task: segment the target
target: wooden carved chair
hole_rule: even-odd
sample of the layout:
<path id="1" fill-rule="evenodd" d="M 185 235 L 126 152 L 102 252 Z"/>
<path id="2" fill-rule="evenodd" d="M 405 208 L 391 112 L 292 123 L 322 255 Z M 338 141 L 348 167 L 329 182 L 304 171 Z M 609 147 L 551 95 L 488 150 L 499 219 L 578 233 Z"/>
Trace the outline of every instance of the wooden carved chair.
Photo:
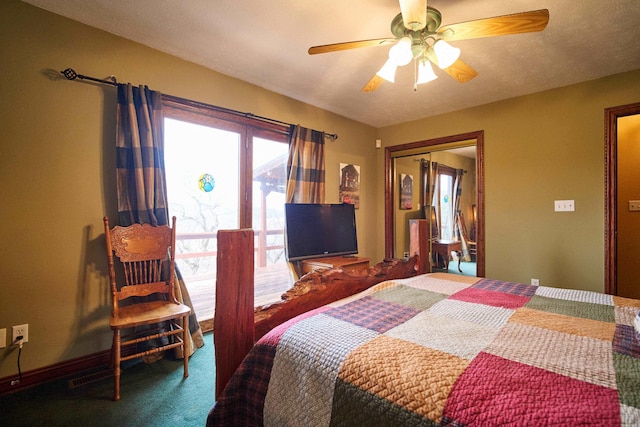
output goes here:
<path id="1" fill-rule="evenodd" d="M 175 234 L 176 218 L 172 217 L 172 226 L 154 226 L 147 224 L 136 224 L 126 227 L 115 226 L 111 230 L 108 218 L 104 217 L 104 222 L 110 281 L 113 303 L 110 325 L 113 331 L 112 364 L 114 371 L 114 400 L 120 400 L 120 368 L 121 362 L 178 347 L 182 348 L 184 364 L 184 378 L 188 377 L 188 357 L 185 345 L 188 341 L 190 308 L 178 302 L 175 296 Z M 158 347 L 139 349 L 137 344 L 156 340 Z M 122 269 L 122 274 L 116 276 L 116 272 L 114 255 Z M 128 335 L 120 336 L 123 329 Z M 134 329 L 143 325 L 142 331 Z"/>

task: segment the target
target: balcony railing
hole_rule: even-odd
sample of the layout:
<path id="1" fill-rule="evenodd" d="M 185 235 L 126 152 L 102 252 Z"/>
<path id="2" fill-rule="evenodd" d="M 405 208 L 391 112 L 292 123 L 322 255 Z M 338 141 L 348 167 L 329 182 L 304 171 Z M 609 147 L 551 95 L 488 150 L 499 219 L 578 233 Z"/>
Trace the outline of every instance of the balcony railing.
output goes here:
<path id="1" fill-rule="evenodd" d="M 279 296 L 290 287 L 292 282 L 286 262 L 280 262 L 275 265 L 267 265 L 267 259 L 266 255 L 269 250 L 282 250 L 284 245 L 266 245 L 266 236 L 277 236 L 283 234 L 283 230 L 270 230 L 264 231 L 256 230 L 254 236 L 256 240 L 255 248 L 256 256 L 255 283 L 255 302 L 256 306 L 276 301 L 281 297 Z M 215 282 L 216 274 L 214 262 L 214 270 L 201 274 L 196 274 L 183 277 L 189 289 L 194 307 L 200 321 L 213 318 L 215 303 Z M 176 240 L 217 239 L 217 232 L 204 232 L 200 233 L 184 233 L 176 235 Z M 184 259 L 206 257 L 216 258 L 218 250 L 210 251 L 195 252 L 176 254 L 177 260 Z"/>
<path id="2" fill-rule="evenodd" d="M 284 245 L 266 245 L 267 236 L 283 235 L 283 230 L 254 230 L 254 239 L 257 239 L 254 250 L 256 256 L 258 268 L 266 266 L 266 255 L 267 251 L 272 250 L 284 249 Z M 176 241 L 186 240 L 213 239 L 217 240 L 217 231 L 213 232 L 185 233 L 176 233 Z M 176 259 L 184 259 L 200 257 L 213 257 L 217 256 L 217 250 L 213 251 L 185 253 L 181 254 L 176 254 Z"/>

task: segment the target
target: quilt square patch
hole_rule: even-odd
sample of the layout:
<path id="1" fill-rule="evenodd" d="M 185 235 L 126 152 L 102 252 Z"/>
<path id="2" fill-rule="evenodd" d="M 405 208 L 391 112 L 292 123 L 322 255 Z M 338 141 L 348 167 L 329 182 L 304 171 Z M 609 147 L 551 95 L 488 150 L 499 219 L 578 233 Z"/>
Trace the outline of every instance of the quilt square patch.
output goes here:
<path id="1" fill-rule="evenodd" d="M 616 303 L 615 310 L 615 323 L 627 325 L 632 326 L 634 325 L 635 318 L 638 314 L 639 310 L 637 307 L 623 306 L 618 306 Z"/>
<path id="2" fill-rule="evenodd" d="M 620 425 L 620 404 L 615 390 L 581 381 L 485 353 L 480 353 L 456 382 L 449 396 L 444 411 L 444 420 L 461 425 L 480 425 L 484 426 L 513 425 L 513 420 L 522 420 L 523 425 L 591 425 L 596 418 L 603 425 Z M 604 414 L 611 419 L 603 419 Z"/>
<path id="3" fill-rule="evenodd" d="M 322 314 L 318 314 L 296 323 L 284 333 L 277 348 L 269 382 L 269 390 L 266 395 L 264 412 L 265 424 L 281 425 L 279 416 L 285 413 L 303 422 L 309 414 L 310 408 L 315 408 L 314 418 L 329 421 L 334 384 L 343 361 L 352 350 L 363 343 L 371 340 L 379 335 L 375 332 Z M 273 390 L 280 390 L 279 395 Z M 306 392 L 300 394 L 301 389 Z"/>
<path id="4" fill-rule="evenodd" d="M 514 312 L 514 310 L 500 307 L 496 307 L 462 301 L 447 299 L 436 304 L 428 310 L 430 314 L 440 316 L 447 317 L 489 327 L 498 330 L 507 322 Z"/>
<path id="5" fill-rule="evenodd" d="M 378 299 L 368 296 L 345 305 L 327 310 L 325 314 L 344 321 L 375 331 L 379 333 L 383 333 L 406 321 L 421 311 L 414 308 Z"/>
<path id="6" fill-rule="evenodd" d="M 636 426 L 640 425 L 640 409 L 630 406 L 624 405 L 626 404 L 621 404 L 621 424 L 624 426 Z"/>
<path id="7" fill-rule="evenodd" d="M 566 300 L 543 296 L 535 294 L 526 305 L 526 307 L 537 310 L 561 314 L 570 316 L 615 323 L 615 310 L 613 306 L 590 302 L 582 302 L 574 300 Z"/>
<path id="8" fill-rule="evenodd" d="M 320 307 L 320 308 L 306 312 L 287 321 L 277 326 L 270 331 L 264 336 L 260 338 L 259 342 L 267 344 L 274 346 L 277 346 L 282 336 L 290 327 L 294 325 L 298 322 L 327 310 L 327 307 Z"/>
<path id="9" fill-rule="evenodd" d="M 385 335 L 451 354 L 469 360 L 474 357 L 495 339 L 499 332 L 499 328 L 469 322 L 463 320 L 434 315 L 429 310 L 419 314 L 405 323 L 388 331 Z"/>
<path id="10" fill-rule="evenodd" d="M 405 408 L 342 380 L 337 378 L 332 406 L 331 420 L 329 426 L 378 426 L 382 427 L 401 426 L 431 426 L 435 427 L 435 423 Z M 317 425 L 317 423 L 310 423 L 307 425 Z"/>
<path id="11" fill-rule="evenodd" d="M 616 379 L 612 367 L 612 350 L 611 341 L 607 341 L 549 330 L 510 321 L 501 331 L 494 341 L 484 350 L 487 353 L 507 359 L 550 371 L 564 376 L 610 388 L 615 389 Z"/>
<path id="12" fill-rule="evenodd" d="M 614 367 L 616 372 L 618 393 L 619 393 L 621 403 L 630 407 L 640 409 L 640 389 L 637 384 L 640 384 L 640 359 L 628 356 L 620 353 L 614 352 L 613 356 L 614 362 Z"/>
<path id="13" fill-rule="evenodd" d="M 382 335 L 354 350 L 345 360 L 339 374 L 341 380 L 431 420 L 439 422 L 448 396 L 456 380 L 469 364 L 467 360 L 442 352 Z"/>
<path id="14" fill-rule="evenodd" d="M 613 342 L 613 349 L 618 352 L 625 355 L 637 358 L 640 358 L 640 343 L 636 337 L 634 327 L 631 326 L 618 324 L 616 325 L 615 336 Z"/>
<path id="15" fill-rule="evenodd" d="M 535 310 L 525 307 L 516 310 L 509 320 L 511 322 L 515 322 L 527 325 L 559 332 L 576 335 L 594 338 L 607 341 L 612 341 L 615 333 L 616 325 L 612 323 L 582 318 L 577 318 L 559 314 Z"/>
<path id="16" fill-rule="evenodd" d="M 426 275 L 422 275 L 400 280 L 404 284 L 418 289 L 422 289 L 447 295 L 451 295 L 463 289 L 467 288 L 478 280 L 477 278 L 468 276 L 462 276 L 440 273 L 433 273 Z"/>
<path id="17" fill-rule="evenodd" d="M 264 399 L 268 391 L 269 380 L 271 376 L 271 368 L 275 358 L 276 348 L 272 346 L 258 343 L 248 354 L 229 381 L 216 403 L 217 406 L 230 404 L 237 396 L 238 389 L 251 391 L 245 393 L 243 411 L 240 415 L 229 411 L 218 411 L 211 415 L 210 420 L 214 425 L 257 425 L 263 425 L 263 415 Z"/>
<path id="18" fill-rule="evenodd" d="M 426 310 L 438 302 L 447 298 L 447 295 L 442 294 L 429 291 L 421 290 L 402 285 L 399 285 L 395 287 L 382 290 L 372 295 L 374 298 L 405 306 L 412 307 L 420 311 Z"/>
<path id="19" fill-rule="evenodd" d="M 573 301 L 596 304 L 614 306 L 614 299 L 612 295 L 595 292 L 574 289 L 558 288 L 543 286 L 539 286 L 536 290 L 536 295 L 552 298 Z"/>
<path id="20" fill-rule="evenodd" d="M 537 286 L 535 286 L 518 283 L 487 279 L 482 279 L 471 287 L 507 293 L 511 294 L 530 297 L 536 293 Z"/>
<path id="21" fill-rule="evenodd" d="M 448 298 L 458 300 L 498 307 L 513 309 L 521 307 L 529 301 L 530 297 L 495 291 L 491 290 L 479 289 L 474 287 L 470 287 L 454 294 Z"/>

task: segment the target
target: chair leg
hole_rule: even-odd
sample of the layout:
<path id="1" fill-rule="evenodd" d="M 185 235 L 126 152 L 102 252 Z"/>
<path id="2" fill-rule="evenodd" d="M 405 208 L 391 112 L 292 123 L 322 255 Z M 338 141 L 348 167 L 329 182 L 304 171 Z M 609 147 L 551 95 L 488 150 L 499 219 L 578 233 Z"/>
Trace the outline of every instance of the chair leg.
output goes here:
<path id="1" fill-rule="evenodd" d="M 189 376 L 188 368 L 189 354 L 189 345 L 188 347 L 190 333 L 189 328 L 189 315 L 186 315 L 183 319 L 182 323 L 183 331 L 183 346 L 182 344 L 183 350 L 183 368 L 184 372 L 183 377 L 186 378 Z"/>
<path id="2" fill-rule="evenodd" d="M 116 401 L 120 400 L 120 372 L 121 374 L 120 363 L 121 347 L 120 330 L 118 329 L 114 329 L 113 346 L 112 356 L 113 360 L 114 382 L 114 395 L 113 400 Z"/>

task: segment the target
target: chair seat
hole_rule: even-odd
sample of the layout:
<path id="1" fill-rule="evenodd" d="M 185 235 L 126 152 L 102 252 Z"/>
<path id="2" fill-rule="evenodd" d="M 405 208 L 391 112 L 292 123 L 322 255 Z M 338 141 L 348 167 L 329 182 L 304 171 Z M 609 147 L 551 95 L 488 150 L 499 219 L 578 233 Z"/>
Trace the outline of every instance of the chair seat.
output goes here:
<path id="1" fill-rule="evenodd" d="M 147 324 L 155 323 L 168 320 L 190 314 L 191 311 L 189 307 L 183 304 L 178 304 L 165 301 L 152 301 L 128 306 L 120 307 L 118 311 L 118 317 L 110 316 L 110 325 L 112 329 L 132 327 Z"/>

